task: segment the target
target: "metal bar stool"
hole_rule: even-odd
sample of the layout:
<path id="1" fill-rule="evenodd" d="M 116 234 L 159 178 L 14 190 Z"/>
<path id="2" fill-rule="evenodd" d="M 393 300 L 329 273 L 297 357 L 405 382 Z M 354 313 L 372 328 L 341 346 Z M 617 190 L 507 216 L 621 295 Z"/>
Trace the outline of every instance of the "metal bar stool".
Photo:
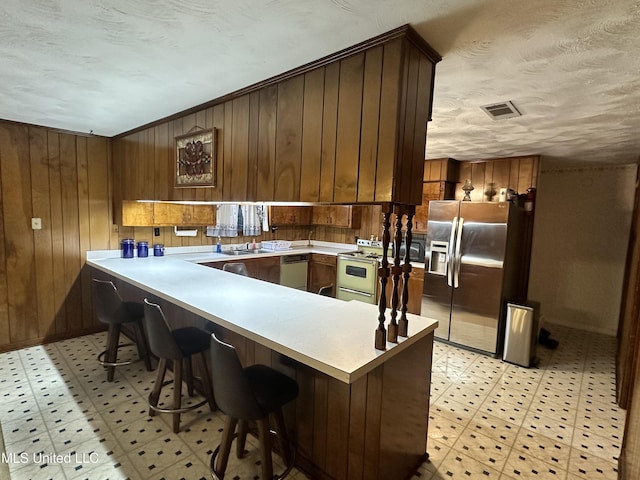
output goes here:
<path id="1" fill-rule="evenodd" d="M 98 355 L 98 360 L 107 370 L 107 379 L 110 383 L 114 377 L 115 367 L 133 364 L 137 360 L 117 361 L 118 348 L 134 345 L 132 343 L 119 344 L 122 325 L 129 324 L 133 330 L 134 341 L 137 346 L 139 357 L 143 360 L 148 371 L 153 370 L 142 325 L 144 313 L 143 304 L 135 302 L 125 302 L 119 295 L 113 282 L 103 280 L 93 279 L 93 294 L 96 313 L 98 320 L 108 325 L 108 335 L 106 349 Z"/>
<path id="2" fill-rule="evenodd" d="M 283 406 L 296 398 L 298 394 L 298 385 L 296 381 L 277 371 L 264 365 L 253 365 L 246 368 L 242 367 L 234 347 L 221 341 L 212 333 L 211 352 L 212 375 L 214 387 L 214 394 L 217 406 L 227 416 L 221 442 L 211 456 L 210 467 L 214 479 L 220 480 L 224 478 L 233 439 L 237 437 L 236 454 L 238 458 L 243 458 L 248 422 L 253 420 L 257 423 L 261 454 L 262 479 L 284 478 L 293 468 L 295 452 L 288 439 L 282 410 Z M 271 434 L 276 436 L 280 453 L 286 466 L 285 470 L 274 478 L 271 452 Z M 270 430 L 269 417 L 274 419 L 275 433 Z M 239 431 L 236 436 L 236 425 Z"/>
<path id="3" fill-rule="evenodd" d="M 180 429 L 180 415 L 185 412 L 193 410 L 209 402 L 210 410 L 215 411 L 213 395 L 207 364 L 207 353 L 209 349 L 210 337 L 208 333 L 195 327 L 185 327 L 171 330 L 159 305 L 152 303 L 144 299 L 144 319 L 148 334 L 151 351 L 159 358 L 159 362 L 157 374 L 153 389 L 148 398 L 149 408 L 149 415 L 153 416 L 157 413 L 171 413 L 173 417 L 173 433 L 178 433 Z M 200 380 L 202 393 L 206 397 L 202 401 L 188 406 L 182 407 L 182 381 L 186 381 L 189 396 L 194 397 L 194 380 L 191 359 L 195 354 L 199 354 L 200 377 L 195 380 Z M 173 406 L 165 408 L 158 405 L 161 391 L 163 387 L 173 383 Z M 168 361 L 173 363 L 173 380 L 165 382 L 165 378 Z"/>

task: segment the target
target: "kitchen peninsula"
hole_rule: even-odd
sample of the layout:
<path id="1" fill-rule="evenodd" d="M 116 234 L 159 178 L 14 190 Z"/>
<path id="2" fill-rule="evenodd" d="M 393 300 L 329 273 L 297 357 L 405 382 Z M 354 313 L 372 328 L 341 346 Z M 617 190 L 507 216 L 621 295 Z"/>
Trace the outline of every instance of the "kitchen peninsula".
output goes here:
<path id="1" fill-rule="evenodd" d="M 298 399 L 284 410 L 297 447 L 297 466 L 316 479 L 370 479 L 409 478 L 425 459 L 433 334 L 438 322 L 417 316 L 409 315 L 409 337 L 380 351 L 374 348 L 374 331 L 377 325 L 377 306 L 354 301 L 346 302 L 225 272 L 197 264 L 228 260 L 228 256 L 214 253 L 196 253 L 132 259 L 110 258 L 90 251 L 86 263 L 94 269 L 92 276 L 114 279 L 125 298 L 139 300 L 149 297 L 161 303 L 170 322 L 192 323 L 215 332 L 237 347 L 244 364 L 265 363 L 296 379 L 301 387 Z"/>

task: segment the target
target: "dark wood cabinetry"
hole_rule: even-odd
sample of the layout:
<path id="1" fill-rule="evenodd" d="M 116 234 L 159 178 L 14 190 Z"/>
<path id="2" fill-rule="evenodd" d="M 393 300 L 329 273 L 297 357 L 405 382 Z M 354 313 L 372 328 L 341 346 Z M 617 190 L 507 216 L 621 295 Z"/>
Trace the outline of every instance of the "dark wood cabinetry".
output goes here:
<path id="1" fill-rule="evenodd" d="M 336 273 L 337 257 L 333 255 L 319 254 L 311 254 L 310 256 L 308 272 L 308 291 L 316 293 L 323 287 L 329 285 L 334 285 L 331 297 L 335 297 Z"/>
<path id="2" fill-rule="evenodd" d="M 121 200 L 162 200 L 324 202 L 339 204 L 392 202 L 417 205 L 421 203 L 426 126 L 430 116 L 435 65 L 441 57 L 408 25 L 358 45 L 212 102 L 192 111 L 116 137 L 113 146 L 115 223 L 119 223 Z M 216 188 L 173 188 L 174 138 L 198 127 L 218 129 Z"/>
<path id="3" fill-rule="evenodd" d="M 271 206 L 269 209 L 269 224 L 278 226 L 291 225 L 311 225 L 311 217 L 312 207 L 308 206 Z"/>
<path id="4" fill-rule="evenodd" d="M 193 205 L 164 202 L 148 202 L 122 201 L 122 226 L 203 226 L 215 224 L 216 218 L 216 207 L 213 205 Z"/>
<path id="5" fill-rule="evenodd" d="M 432 181 L 423 183 L 423 188 L 422 201 L 421 205 L 417 206 L 413 222 L 413 232 L 418 233 L 426 233 L 427 229 L 428 218 L 429 202 L 435 200 L 439 200 L 454 199 L 455 195 L 455 183 L 447 181 Z"/>
<path id="6" fill-rule="evenodd" d="M 263 257 L 215 262 L 204 263 L 203 265 L 214 268 L 223 269 L 223 266 L 227 263 L 234 263 L 241 262 L 245 264 L 250 277 L 276 284 L 279 284 L 280 280 L 280 256 L 266 256 L 268 257 Z"/>
<path id="7" fill-rule="evenodd" d="M 323 205 L 319 206 L 313 206 L 311 222 L 313 225 L 324 226 L 330 226 L 344 228 L 351 228 L 355 229 L 360 228 L 361 212 L 360 208 L 355 206 L 337 205 Z"/>

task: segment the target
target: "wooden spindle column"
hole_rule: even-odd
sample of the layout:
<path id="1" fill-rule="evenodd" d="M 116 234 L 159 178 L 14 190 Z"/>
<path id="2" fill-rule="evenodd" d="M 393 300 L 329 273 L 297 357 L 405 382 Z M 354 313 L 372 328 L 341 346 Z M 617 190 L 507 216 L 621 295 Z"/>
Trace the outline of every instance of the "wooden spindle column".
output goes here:
<path id="1" fill-rule="evenodd" d="M 386 350 L 386 336 L 385 322 L 386 318 L 385 315 L 387 299 L 386 294 L 386 286 L 390 271 L 387 252 L 390 241 L 390 219 L 393 208 L 393 204 L 383 205 L 383 228 L 382 241 L 383 253 L 381 266 L 378 270 L 378 275 L 380 279 L 380 283 L 379 314 L 378 318 L 379 324 L 375 334 L 375 348 L 381 350 Z"/>
<path id="2" fill-rule="evenodd" d="M 375 334 L 375 349 L 386 350 L 386 342 L 398 343 L 398 336 L 408 337 L 407 305 L 409 300 L 409 293 L 408 286 L 411 269 L 410 258 L 410 248 L 412 240 L 412 222 L 416 207 L 412 205 L 399 205 L 387 204 L 383 206 L 382 260 L 381 267 L 377 270 L 380 278 L 380 293 L 378 306 L 379 312 L 378 320 L 379 324 Z M 389 269 L 388 254 L 388 249 L 391 237 L 390 230 L 392 213 L 395 214 L 394 249 L 394 260 L 393 267 Z M 388 329 L 388 339 L 385 327 L 387 303 L 387 286 L 390 275 L 392 279 L 391 305 L 390 322 Z M 403 239 L 402 229 L 403 225 L 403 218 L 406 214 L 405 253 L 401 265 L 400 249 Z M 402 278 L 402 292 L 400 293 L 401 288 L 400 278 Z M 398 321 L 398 309 L 401 313 Z"/>
<path id="3" fill-rule="evenodd" d="M 415 206 L 410 205 L 405 207 L 405 212 L 407 216 L 405 242 L 406 247 L 405 249 L 404 262 L 402 266 L 403 276 L 403 286 L 402 299 L 401 316 L 398 322 L 398 335 L 405 337 L 408 337 L 408 320 L 406 316 L 409 297 L 409 292 L 408 288 L 410 275 L 412 268 L 410 261 L 410 249 L 412 242 L 412 221 L 415 214 Z"/>

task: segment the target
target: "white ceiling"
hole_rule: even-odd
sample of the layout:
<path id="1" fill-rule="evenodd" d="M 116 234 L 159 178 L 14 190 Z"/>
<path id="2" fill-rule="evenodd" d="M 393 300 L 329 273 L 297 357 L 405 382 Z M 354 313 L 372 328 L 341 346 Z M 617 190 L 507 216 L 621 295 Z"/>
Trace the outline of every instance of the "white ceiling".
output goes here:
<path id="1" fill-rule="evenodd" d="M 461 160 L 534 154 L 563 163 L 636 163 L 640 154 L 640 0 L 112 0 L 3 0 L 0 4 L 0 118 L 68 130 L 112 136 L 200 104 L 314 60 L 409 22 L 444 58 L 437 66 L 432 120 L 428 129 L 426 158 L 452 157 Z M 523 117 L 494 121 L 479 108 L 483 104 L 512 100 Z"/>

